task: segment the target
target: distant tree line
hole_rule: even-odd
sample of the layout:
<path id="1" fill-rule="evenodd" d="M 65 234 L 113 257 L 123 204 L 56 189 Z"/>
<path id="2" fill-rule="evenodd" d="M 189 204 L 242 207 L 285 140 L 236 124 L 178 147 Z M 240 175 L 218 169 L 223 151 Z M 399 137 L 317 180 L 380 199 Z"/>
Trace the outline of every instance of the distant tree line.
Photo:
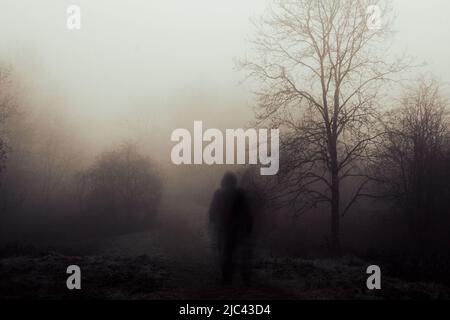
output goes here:
<path id="1" fill-rule="evenodd" d="M 88 234 L 93 237 L 142 230 L 151 227 L 159 208 L 163 187 L 162 178 L 156 164 L 148 157 L 140 153 L 132 143 L 125 143 L 109 151 L 101 152 L 94 161 L 88 160 L 84 157 L 83 143 L 76 141 L 76 133 L 67 120 L 50 101 L 37 99 L 21 85 L 12 68 L 0 67 L 0 238 L 22 237 L 22 235 L 42 233 L 44 238 L 53 234 L 62 238 L 69 234 Z"/>

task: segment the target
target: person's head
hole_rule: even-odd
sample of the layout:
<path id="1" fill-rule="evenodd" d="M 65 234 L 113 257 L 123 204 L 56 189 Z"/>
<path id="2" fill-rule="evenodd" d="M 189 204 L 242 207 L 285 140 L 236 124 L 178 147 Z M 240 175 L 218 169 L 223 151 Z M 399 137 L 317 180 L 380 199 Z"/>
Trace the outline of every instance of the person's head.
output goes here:
<path id="1" fill-rule="evenodd" d="M 237 186 L 237 178 L 235 174 L 231 172 L 227 172 L 223 177 L 222 180 L 221 185 L 223 188 L 230 189 L 235 189 Z"/>

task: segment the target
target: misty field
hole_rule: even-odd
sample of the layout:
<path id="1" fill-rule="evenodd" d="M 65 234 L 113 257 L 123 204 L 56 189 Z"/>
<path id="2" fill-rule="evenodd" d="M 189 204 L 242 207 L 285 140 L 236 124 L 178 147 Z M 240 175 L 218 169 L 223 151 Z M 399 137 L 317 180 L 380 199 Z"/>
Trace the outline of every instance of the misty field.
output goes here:
<path id="1" fill-rule="evenodd" d="M 220 275 L 206 235 L 202 230 L 193 227 L 180 233 L 177 224 L 170 223 L 150 231 L 98 240 L 84 241 L 57 246 L 52 249 L 40 249 L 24 245 L 12 245 L 3 248 L 0 263 L 0 298 L 7 299 L 197 299 L 391 299 L 450 299 L 450 288 L 430 282 L 411 282 L 383 274 L 381 291 L 370 291 L 366 289 L 366 276 L 365 271 L 369 263 L 354 256 L 348 256 L 338 259 L 306 259 L 291 257 L 274 256 L 263 252 L 256 253 L 253 265 L 253 282 L 251 286 L 245 286 L 237 276 L 233 285 L 224 286 L 220 284 Z M 73 264 L 80 265 L 82 278 L 81 289 L 71 291 L 66 288 L 66 267 Z"/>

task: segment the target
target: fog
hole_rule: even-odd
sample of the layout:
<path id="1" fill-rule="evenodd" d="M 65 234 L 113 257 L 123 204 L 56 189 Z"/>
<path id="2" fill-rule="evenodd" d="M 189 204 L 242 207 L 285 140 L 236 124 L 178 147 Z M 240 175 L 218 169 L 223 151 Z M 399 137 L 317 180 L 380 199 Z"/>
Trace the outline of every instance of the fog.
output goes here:
<path id="1" fill-rule="evenodd" d="M 248 38 L 255 32 L 251 21 L 264 13 L 269 1 L 262 0 L 230 1 L 207 0 L 181 1 L 75 1 L 81 8 L 82 30 L 70 31 L 66 28 L 66 9 L 73 1 L 45 1 L 2 0 L 0 16 L 2 27 L 0 31 L 0 56 L 2 61 L 12 64 L 35 90 L 47 95 L 54 93 L 62 100 L 57 106 L 77 126 L 80 138 L 91 145 L 92 151 L 124 139 L 139 137 L 141 144 L 146 147 L 157 144 L 163 152 L 158 152 L 158 160 L 166 161 L 170 149 L 169 134 L 175 128 L 192 126 L 193 120 L 201 118 L 211 127 L 243 127 L 253 118 L 251 95 L 242 81 L 245 76 L 235 70 L 234 59 L 244 57 L 251 48 Z M 428 70 L 445 80 L 450 77 L 450 45 L 447 39 L 447 15 L 450 5 L 446 0 L 417 1 L 395 0 L 394 4 L 397 17 L 393 44 L 399 54 L 405 50 L 419 62 L 426 61 L 430 66 Z"/>
<path id="2" fill-rule="evenodd" d="M 170 141 L 171 133 L 178 128 L 193 129 L 194 120 L 202 120 L 205 128 L 247 128 L 255 121 L 253 85 L 236 63 L 253 52 L 255 47 L 251 41 L 256 31 L 253 22 L 266 13 L 272 0 L 128 0 L 39 0 L 0 0 L 0 67 L 9 66 L 12 74 L 19 115 L 13 125 L 25 129 L 11 139 L 11 154 L 7 161 L 6 172 L 18 172 L 6 179 L 2 188 L 32 194 L 22 209 L 12 209 L 8 215 L 12 225 L 3 225 L 1 239 L 35 241 L 39 239 L 52 246 L 70 243 L 63 249 L 83 255 L 84 245 L 74 242 L 92 238 L 96 227 L 104 224 L 101 219 L 87 222 L 78 217 L 78 212 L 87 212 L 101 203 L 88 204 L 80 209 L 74 199 L 80 176 L 91 178 L 100 166 L 98 160 L 104 152 L 119 152 L 112 155 L 118 158 L 120 147 L 133 145 L 139 155 L 130 152 L 140 166 L 148 156 L 159 178 L 146 183 L 161 191 L 161 200 L 146 199 L 158 213 L 158 223 L 164 250 L 172 252 L 196 250 L 205 245 L 208 206 L 224 172 L 229 169 L 243 171 L 241 167 L 174 166 L 169 156 L 174 143 Z M 450 4 L 449 0 L 394 0 L 395 24 L 391 51 L 396 55 L 407 53 L 417 66 L 406 76 L 413 78 L 420 74 L 431 75 L 442 82 L 442 92 L 449 92 L 450 66 L 450 44 L 448 40 Z M 284 208 L 275 214 L 262 217 L 260 233 L 265 235 L 264 248 L 283 255 L 294 256 L 323 257 L 329 238 L 328 212 L 319 206 L 313 209 L 312 214 L 295 218 L 290 209 Z M 362 214 L 346 218 L 343 242 L 349 251 L 367 254 L 372 248 L 404 241 L 389 222 L 401 223 L 391 216 L 373 219 L 372 212 L 386 210 L 386 203 L 373 205 L 368 199 L 354 209 Z M 81 7 L 81 30 L 68 30 L 66 9 L 71 3 Z M 38 174 L 28 176 L 30 168 L 39 168 Z M 401 92 L 395 90 L 386 94 L 398 98 Z M 58 169 L 47 176 L 47 165 Z M 183 243 L 192 242 L 193 248 L 183 248 Z M 103 164 L 114 160 L 105 156 Z M 52 160 L 40 158 L 41 152 Z M 137 247 L 134 242 L 126 248 Z"/>
<path id="3" fill-rule="evenodd" d="M 65 25 L 67 16 L 65 10 L 70 3 L 58 1 L 46 3 L 12 1 L 2 5 L 2 24 L 1 43 L 3 59 L 11 62 L 27 76 L 35 89 L 61 93 L 65 100 L 59 107 L 69 114 L 95 147 L 108 145 L 112 142 L 141 134 L 142 143 L 148 145 L 157 142 L 167 155 L 170 133 L 175 128 L 191 125 L 193 120 L 206 114 L 211 126 L 218 126 L 216 118 L 235 126 L 243 126 L 251 115 L 247 107 L 249 97 L 245 89 L 238 84 L 243 77 L 233 70 L 234 64 L 233 59 L 245 54 L 246 35 L 252 30 L 248 18 L 265 8 L 260 1 L 243 4 L 239 2 L 195 1 L 188 4 L 183 1 L 87 1 L 78 3 L 82 11 L 82 29 L 74 32 L 67 30 Z"/>

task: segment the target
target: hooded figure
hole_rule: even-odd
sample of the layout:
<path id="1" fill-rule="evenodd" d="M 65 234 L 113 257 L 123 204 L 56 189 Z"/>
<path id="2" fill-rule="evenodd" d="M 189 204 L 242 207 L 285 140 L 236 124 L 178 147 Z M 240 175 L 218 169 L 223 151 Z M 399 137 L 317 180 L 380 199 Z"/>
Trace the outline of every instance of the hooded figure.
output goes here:
<path id="1" fill-rule="evenodd" d="M 238 264 L 244 280 L 248 284 L 250 280 L 250 256 L 248 248 L 249 246 L 249 239 L 252 229 L 252 219 L 244 190 L 237 187 L 237 179 L 234 173 L 226 173 L 222 179 L 221 188 L 215 192 L 209 212 L 209 217 L 216 243 L 219 257 L 222 274 L 222 279 L 224 283 L 230 283 L 232 280 L 236 264 Z"/>

